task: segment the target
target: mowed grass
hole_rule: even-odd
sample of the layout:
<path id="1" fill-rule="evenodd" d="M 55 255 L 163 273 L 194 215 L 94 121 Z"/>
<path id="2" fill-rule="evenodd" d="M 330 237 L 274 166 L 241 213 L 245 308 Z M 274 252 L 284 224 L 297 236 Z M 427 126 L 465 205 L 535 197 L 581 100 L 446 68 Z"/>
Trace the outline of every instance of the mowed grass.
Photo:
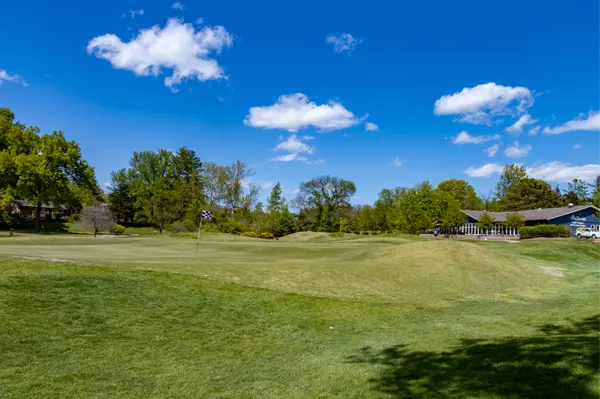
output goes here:
<path id="1" fill-rule="evenodd" d="M 578 241 L 484 242 L 480 243 L 388 237 L 391 242 L 370 242 L 371 237 L 323 239 L 319 242 L 301 239 L 270 241 L 204 234 L 196 256 L 194 241 L 174 238 L 102 239 L 57 236 L 0 238 L 0 397 L 127 398 L 374 398 L 378 397 L 461 398 L 534 398 L 563 397 L 596 398 L 599 394 L 598 312 L 600 273 L 600 246 Z"/>

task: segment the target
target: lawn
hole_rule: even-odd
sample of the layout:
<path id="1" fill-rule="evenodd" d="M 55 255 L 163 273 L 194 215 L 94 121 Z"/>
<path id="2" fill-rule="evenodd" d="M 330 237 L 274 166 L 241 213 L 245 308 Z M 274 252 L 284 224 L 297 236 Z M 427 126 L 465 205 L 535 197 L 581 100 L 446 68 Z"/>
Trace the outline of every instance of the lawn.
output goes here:
<path id="1" fill-rule="evenodd" d="M 0 237 L 0 397 L 15 398 L 59 397 L 64 398 L 383 398 L 391 397 L 422 398 L 598 398 L 600 246 L 574 240 L 518 242 L 466 242 L 416 239 L 409 236 L 333 236 L 314 233 L 271 241 L 204 233 L 196 256 L 196 242 L 183 238 L 97 238 L 63 235 Z"/>

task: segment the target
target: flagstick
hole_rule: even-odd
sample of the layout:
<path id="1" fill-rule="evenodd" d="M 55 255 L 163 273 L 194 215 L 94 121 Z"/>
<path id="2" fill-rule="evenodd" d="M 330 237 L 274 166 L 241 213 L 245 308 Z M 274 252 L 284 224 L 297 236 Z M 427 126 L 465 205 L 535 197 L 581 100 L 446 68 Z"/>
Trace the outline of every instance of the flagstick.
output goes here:
<path id="1" fill-rule="evenodd" d="M 199 225 L 198 233 L 197 237 L 196 254 L 197 256 L 198 254 L 198 250 L 200 234 L 201 229 L 202 225 L 203 218 L 201 217 Z"/>

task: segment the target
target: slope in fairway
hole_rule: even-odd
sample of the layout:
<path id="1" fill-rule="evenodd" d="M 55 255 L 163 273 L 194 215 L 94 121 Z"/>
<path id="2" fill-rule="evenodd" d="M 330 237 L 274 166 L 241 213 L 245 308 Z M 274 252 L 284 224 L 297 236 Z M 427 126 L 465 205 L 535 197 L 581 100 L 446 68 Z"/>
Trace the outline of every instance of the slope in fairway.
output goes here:
<path id="1" fill-rule="evenodd" d="M 315 296 L 399 303 L 422 306 L 437 306 L 448 299 L 467 298 L 494 298 L 501 296 L 531 297 L 553 289 L 555 280 L 538 260 L 515 258 L 474 243 L 435 241 L 419 241 L 401 245 L 361 244 L 314 244 L 244 240 L 237 242 L 203 242 L 199 250 L 199 254 L 195 256 L 195 244 L 188 240 L 151 239 L 133 240 L 52 239 L 46 242 L 25 240 L 15 245 L 6 244 L 1 246 L 4 254 L 29 258 L 33 254 L 42 259 L 70 261 L 119 267 L 147 269 L 194 275 L 279 291 Z"/>
<path id="2" fill-rule="evenodd" d="M 493 398 L 598 397 L 598 248 L 584 243 L 479 244 L 448 241 L 423 241 L 399 245 L 335 243 L 315 244 L 250 240 L 202 243 L 199 257 L 195 257 L 192 241 L 166 239 L 128 240 L 54 239 L 0 240 L 0 397 L 97 397 L 326 398 L 411 397 Z"/>

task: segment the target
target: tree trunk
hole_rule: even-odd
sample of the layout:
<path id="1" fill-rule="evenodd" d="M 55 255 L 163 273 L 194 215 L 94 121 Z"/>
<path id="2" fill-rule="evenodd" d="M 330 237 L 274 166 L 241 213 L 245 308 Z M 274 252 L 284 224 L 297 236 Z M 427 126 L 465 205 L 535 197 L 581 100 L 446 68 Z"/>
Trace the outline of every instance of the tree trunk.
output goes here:
<path id="1" fill-rule="evenodd" d="M 38 201 L 36 206 L 35 217 L 35 232 L 38 233 L 40 232 L 41 224 L 41 213 L 42 205 L 41 201 Z"/>

